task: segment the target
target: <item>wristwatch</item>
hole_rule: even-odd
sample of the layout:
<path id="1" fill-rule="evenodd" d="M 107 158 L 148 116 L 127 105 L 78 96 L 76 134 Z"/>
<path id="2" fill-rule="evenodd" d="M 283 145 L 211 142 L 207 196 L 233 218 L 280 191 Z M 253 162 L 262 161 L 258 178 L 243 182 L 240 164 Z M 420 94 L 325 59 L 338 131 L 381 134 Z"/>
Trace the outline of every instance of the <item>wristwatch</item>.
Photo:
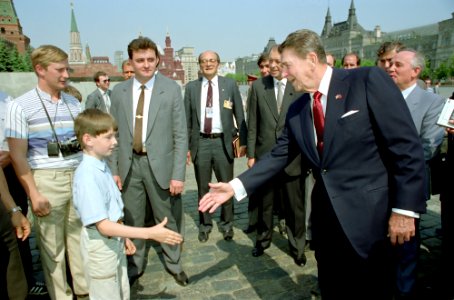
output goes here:
<path id="1" fill-rule="evenodd" d="M 17 207 L 13 207 L 9 212 L 10 216 L 11 215 L 17 212 L 21 212 L 22 210 L 20 206 L 15 206 Z"/>

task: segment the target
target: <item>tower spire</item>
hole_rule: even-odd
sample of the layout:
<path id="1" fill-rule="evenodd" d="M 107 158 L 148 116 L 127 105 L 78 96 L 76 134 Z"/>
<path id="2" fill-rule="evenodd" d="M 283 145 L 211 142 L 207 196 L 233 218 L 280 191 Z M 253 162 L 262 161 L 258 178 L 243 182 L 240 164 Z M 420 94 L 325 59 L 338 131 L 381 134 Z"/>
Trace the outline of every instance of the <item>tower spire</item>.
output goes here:
<path id="1" fill-rule="evenodd" d="M 74 12 L 74 6 L 73 2 L 70 3 L 71 9 L 70 40 L 69 63 L 72 64 L 84 64 L 82 45 L 81 43 L 80 34 L 77 27 L 77 24 Z"/>
<path id="2" fill-rule="evenodd" d="M 358 21 L 357 23 L 356 10 L 354 4 L 354 0 L 352 0 L 351 3 L 349 10 L 349 14 L 347 22 L 348 22 L 350 30 L 356 28 Z"/>
<path id="3" fill-rule="evenodd" d="M 330 12 L 330 8 L 328 6 L 327 13 L 325 18 L 325 22 L 324 27 L 322 32 L 322 36 L 324 37 L 328 37 L 330 32 L 332 28 L 332 20 Z"/>

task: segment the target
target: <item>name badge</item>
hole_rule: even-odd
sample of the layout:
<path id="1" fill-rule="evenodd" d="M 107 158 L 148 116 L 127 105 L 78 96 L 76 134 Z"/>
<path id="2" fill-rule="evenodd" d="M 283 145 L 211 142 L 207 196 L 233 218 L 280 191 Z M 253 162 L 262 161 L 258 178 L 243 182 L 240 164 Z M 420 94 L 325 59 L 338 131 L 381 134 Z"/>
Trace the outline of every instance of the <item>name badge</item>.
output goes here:
<path id="1" fill-rule="evenodd" d="M 233 105 L 233 102 L 229 100 L 224 100 L 224 105 L 223 103 L 224 108 L 231 109 L 232 109 Z"/>
<path id="2" fill-rule="evenodd" d="M 206 107 L 205 112 L 206 119 L 207 118 L 213 118 L 213 107 Z"/>

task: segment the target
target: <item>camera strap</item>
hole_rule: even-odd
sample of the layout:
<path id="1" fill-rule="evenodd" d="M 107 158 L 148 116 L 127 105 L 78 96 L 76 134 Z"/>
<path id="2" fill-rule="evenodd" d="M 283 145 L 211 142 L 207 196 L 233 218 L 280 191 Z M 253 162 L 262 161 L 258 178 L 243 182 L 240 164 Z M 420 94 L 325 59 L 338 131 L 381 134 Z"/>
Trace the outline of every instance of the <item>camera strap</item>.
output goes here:
<path id="1" fill-rule="evenodd" d="M 59 150 L 61 150 L 60 148 L 60 144 L 54 127 L 44 103 L 37 89 L 37 87 L 35 90 L 38 96 L 43 107 L 47 117 L 52 130 L 53 134 L 58 146 Z M 71 116 L 72 118 L 72 115 L 70 111 Z M 69 107 L 68 108 L 69 110 Z"/>

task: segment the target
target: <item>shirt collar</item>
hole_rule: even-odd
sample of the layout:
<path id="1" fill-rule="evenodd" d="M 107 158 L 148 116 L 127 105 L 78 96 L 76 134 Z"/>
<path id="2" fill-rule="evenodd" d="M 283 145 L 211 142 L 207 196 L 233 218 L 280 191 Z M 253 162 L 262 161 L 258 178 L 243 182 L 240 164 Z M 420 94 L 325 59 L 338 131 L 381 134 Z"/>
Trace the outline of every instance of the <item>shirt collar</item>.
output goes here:
<path id="1" fill-rule="evenodd" d="M 410 93 L 414 90 L 417 84 L 415 82 L 414 84 L 406 89 L 401 91 L 404 98 L 405 99 L 407 98 Z"/>
<path id="2" fill-rule="evenodd" d="M 96 168 L 103 172 L 106 170 L 106 164 L 104 160 L 100 160 L 95 157 L 84 153 L 83 156 L 83 160 Z"/>
<path id="3" fill-rule="evenodd" d="M 145 85 L 147 90 L 152 90 L 155 80 L 156 76 L 156 72 L 155 74 L 149 81 L 144 84 Z M 140 83 L 134 76 L 133 81 L 133 89 L 136 90 L 140 90 L 142 83 Z"/>
<path id="4" fill-rule="evenodd" d="M 333 69 L 329 66 L 327 66 L 327 68 L 323 76 L 319 86 L 318 89 L 319 92 L 323 95 L 327 96 L 328 94 L 329 87 L 333 72 Z"/>
<path id="5" fill-rule="evenodd" d="M 98 88 L 98 89 L 101 94 L 102 95 L 108 94 L 107 93 L 108 90 L 105 91 L 100 88 Z"/>
<path id="6" fill-rule="evenodd" d="M 285 88 L 287 82 L 287 78 L 282 78 L 281 80 L 277 80 L 277 79 L 273 77 L 273 81 L 275 86 L 278 86 L 278 83 L 280 82 L 284 83 L 283 84 Z"/>
<path id="7" fill-rule="evenodd" d="M 39 94 L 39 96 L 43 101 L 52 102 L 51 95 L 39 88 L 39 86 L 36 87 L 36 88 Z M 62 92 L 60 92 L 58 103 L 59 102 L 62 100 Z"/>
<path id="8" fill-rule="evenodd" d="M 211 82 L 213 86 L 217 86 L 218 84 L 218 75 L 214 75 L 216 76 L 212 78 L 211 81 Z M 208 79 L 204 77 L 203 76 L 202 82 L 202 86 L 208 85 Z"/>

